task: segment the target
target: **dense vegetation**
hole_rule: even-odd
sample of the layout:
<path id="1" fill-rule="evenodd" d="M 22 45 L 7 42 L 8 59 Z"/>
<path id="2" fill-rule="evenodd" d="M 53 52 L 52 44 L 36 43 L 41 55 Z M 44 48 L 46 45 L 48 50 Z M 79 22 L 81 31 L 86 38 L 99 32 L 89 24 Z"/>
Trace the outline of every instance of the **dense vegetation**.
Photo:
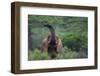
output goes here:
<path id="1" fill-rule="evenodd" d="M 28 18 L 28 59 L 31 60 L 41 60 L 50 59 L 48 55 L 49 54 L 45 52 L 41 53 L 41 44 L 42 40 L 50 34 L 49 30 L 42 25 L 48 24 L 52 25 L 55 29 L 55 31 L 57 35 L 62 41 L 63 44 L 62 51 L 61 55 L 57 55 L 59 56 L 55 58 L 58 59 L 64 59 L 83 58 L 87 58 L 88 54 L 87 55 L 88 49 L 87 51 L 88 44 L 87 46 L 88 42 L 87 44 L 88 37 L 87 39 L 88 35 L 87 33 L 88 29 L 87 25 L 88 21 L 88 18 L 86 17 L 81 17 L 65 16 L 50 16 L 34 15 L 29 15 Z"/>

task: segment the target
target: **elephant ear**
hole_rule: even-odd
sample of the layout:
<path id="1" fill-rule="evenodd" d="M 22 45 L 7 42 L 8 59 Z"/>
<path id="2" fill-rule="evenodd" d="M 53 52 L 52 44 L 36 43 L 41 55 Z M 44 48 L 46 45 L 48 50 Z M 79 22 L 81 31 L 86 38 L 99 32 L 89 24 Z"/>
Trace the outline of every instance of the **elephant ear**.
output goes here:
<path id="1" fill-rule="evenodd" d="M 58 45 L 59 40 L 58 36 L 56 36 L 55 40 L 56 38 L 56 42 Z"/>

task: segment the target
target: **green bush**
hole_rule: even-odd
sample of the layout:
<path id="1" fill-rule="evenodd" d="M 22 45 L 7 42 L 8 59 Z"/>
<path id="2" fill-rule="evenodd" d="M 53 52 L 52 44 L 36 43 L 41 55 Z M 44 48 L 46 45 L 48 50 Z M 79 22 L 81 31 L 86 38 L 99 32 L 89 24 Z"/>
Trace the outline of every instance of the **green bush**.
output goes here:
<path id="1" fill-rule="evenodd" d="M 29 60 L 44 60 L 49 59 L 49 57 L 47 53 L 48 52 L 41 52 L 40 50 L 36 49 L 34 50 L 29 50 L 28 56 L 29 54 L 28 59 Z"/>
<path id="2" fill-rule="evenodd" d="M 62 55 L 64 59 L 73 59 L 71 58 L 75 59 L 73 58 L 79 58 L 79 53 L 75 51 L 73 51 L 70 49 L 66 47 L 64 47 L 62 51 L 63 51 Z"/>
<path id="3" fill-rule="evenodd" d="M 63 35 L 62 43 L 63 41 L 63 46 L 66 46 L 72 50 L 77 51 L 77 53 L 80 49 L 81 48 L 87 48 L 87 36 L 84 36 L 82 32 L 82 34 L 77 34 L 70 33 L 66 34 L 64 37 Z"/>
<path id="4" fill-rule="evenodd" d="M 46 51 L 44 52 L 39 51 L 41 50 L 36 49 L 34 50 L 29 50 L 29 55 L 28 53 L 29 57 L 28 55 L 28 60 L 46 60 L 50 59 L 50 58 L 47 52 Z M 75 51 L 73 51 L 70 49 L 66 47 L 63 47 L 62 50 L 62 52 L 58 54 L 58 56 L 54 59 L 73 59 L 71 58 L 75 59 L 73 58 L 79 58 L 79 53 Z"/>

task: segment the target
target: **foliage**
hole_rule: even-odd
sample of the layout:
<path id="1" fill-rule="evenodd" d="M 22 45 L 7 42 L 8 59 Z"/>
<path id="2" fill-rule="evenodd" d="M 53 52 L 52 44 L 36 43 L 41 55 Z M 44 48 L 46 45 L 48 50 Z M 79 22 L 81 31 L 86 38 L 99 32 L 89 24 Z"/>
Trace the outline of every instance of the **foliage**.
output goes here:
<path id="1" fill-rule="evenodd" d="M 47 52 L 41 52 L 41 50 L 36 49 L 34 50 L 30 50 L 29 53 L 29 58 L 28 56 L 29 59 L 27 60 L 46 60 L 50 59 L 50 58 Z M 72 49 L 67 49 L 69 48 L 65 47 L 62 49 L 62 53 L 58 55 L 55 59 L 68 59 L 79 58 L 79 53 L 71 50 Z"/>
<path id="2" fill-rule="evenodd" d="M 64 47 L 65 45 L 69 48 L 73 50 L 78 51 L 81 49 L 79 48 L 87 48 L 87 40 L 86 36 L 82 36 L 82 33 L 81 35 L 77 35 L 72 33 L 73 34 L 68 34 L 63 37 L 63 43 Z"/>
<path id="3" fill-rule="evenodd" d="M 29 60 L 42 60 L 49 59 L 49 57 L 47 53 L 48 52 L 41 52 L 40 50 L 36 49 L 34 51 L 30 50 L 29 53 L 29 58 L 28 56 Z"/>
<path id="4" fill-rule="evenodd" d="M 74 51 L 71 51 L 73 50 L 66 48 L 68 47 L 64 47 L 63 50 L 63 58 L 68 59 L 79 58 L 80 57 L 78 52 Z"/>

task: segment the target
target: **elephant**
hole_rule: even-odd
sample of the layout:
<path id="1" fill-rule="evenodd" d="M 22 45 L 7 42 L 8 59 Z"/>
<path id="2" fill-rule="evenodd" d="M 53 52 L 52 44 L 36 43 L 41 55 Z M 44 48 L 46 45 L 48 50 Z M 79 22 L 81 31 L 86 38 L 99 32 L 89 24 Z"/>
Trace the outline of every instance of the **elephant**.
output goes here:
<path id="1" fill-rule="evenodd" d="M 51 59 L 52 59 L 56 58 L 59 53 L 61 53 L 62 49 L 61 51 L 62 47 L 62 42 L 60 38 L 56 35 L 55 30 L 52 26 L 48 24 L 49 25 L 44 25 L 44 27 L 48 28 L 50 32 L 50 36 L 49 34 L 46 38 L 43 39 L 42 44 L 42 51 L 47 51 L 47 52 Z"/>

